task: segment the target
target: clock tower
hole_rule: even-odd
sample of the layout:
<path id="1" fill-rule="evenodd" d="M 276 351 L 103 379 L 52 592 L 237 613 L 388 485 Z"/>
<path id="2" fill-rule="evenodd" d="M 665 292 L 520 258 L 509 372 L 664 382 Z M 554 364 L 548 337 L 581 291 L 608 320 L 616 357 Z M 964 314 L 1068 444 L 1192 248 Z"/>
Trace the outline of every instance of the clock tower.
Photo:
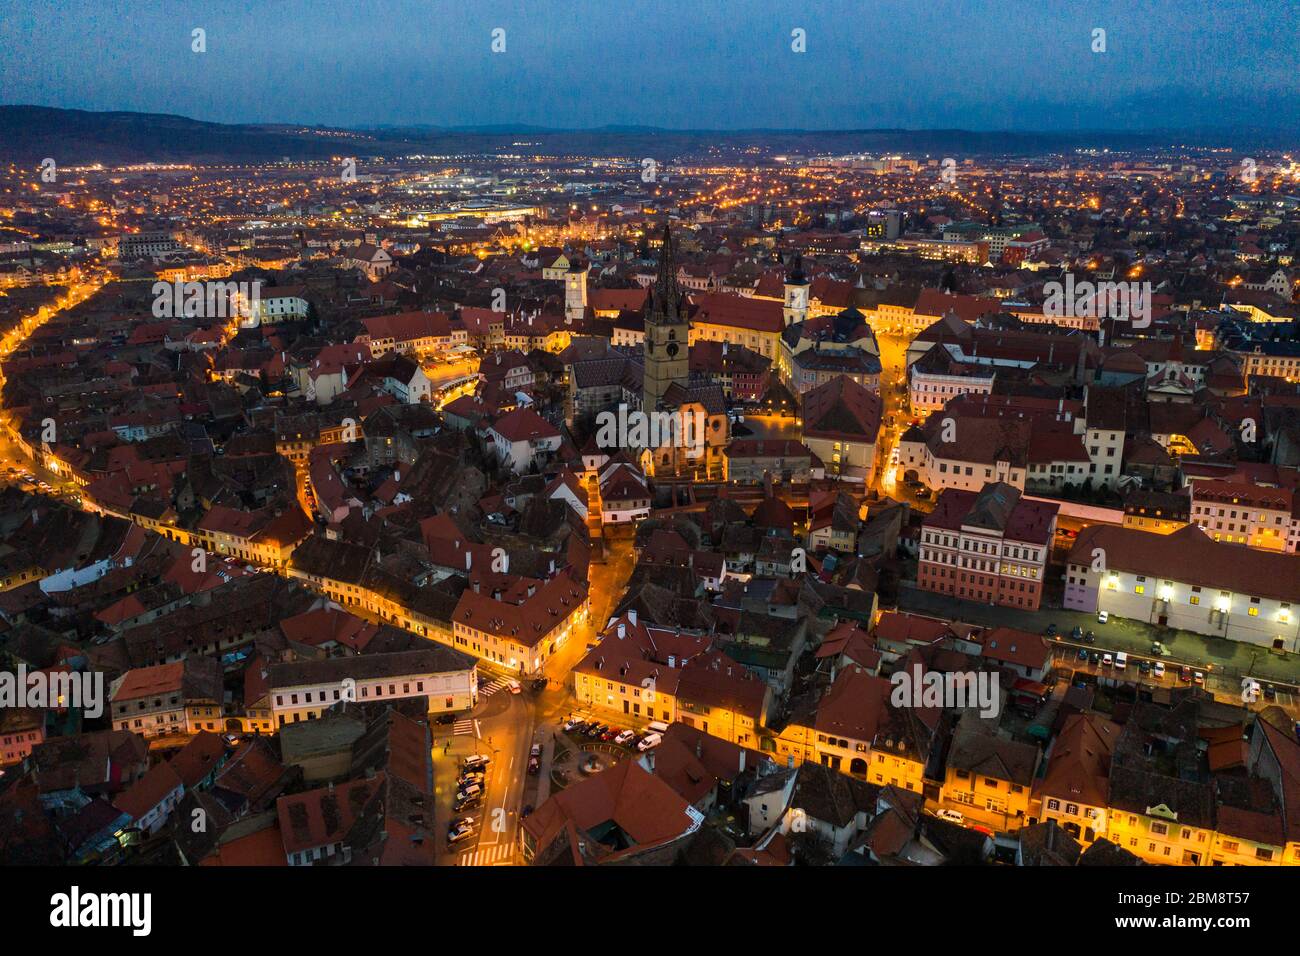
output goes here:
<path id="1" fill-rule="evenodd" d="M 801 255 L 796 255 L 792 269 L 784 284 L 785 299 L 783 313 L 785 326 L 806 321 L 808 317 L 809 305 L 809 283 L 803 271 Z"/>
<path id="2" fill-rule="evenodd" d="M 648 413 L 656 410 L 669 386 L 675 382 L 685 386 L 689 379 L 689 322 L 686 315 L 686 305 L 677 282 L 674 248 L 669 226 L 665 224 L 659 259 L 658 275 L 654 284 L 646 317 L 644 338 L 643 411 Z"/>

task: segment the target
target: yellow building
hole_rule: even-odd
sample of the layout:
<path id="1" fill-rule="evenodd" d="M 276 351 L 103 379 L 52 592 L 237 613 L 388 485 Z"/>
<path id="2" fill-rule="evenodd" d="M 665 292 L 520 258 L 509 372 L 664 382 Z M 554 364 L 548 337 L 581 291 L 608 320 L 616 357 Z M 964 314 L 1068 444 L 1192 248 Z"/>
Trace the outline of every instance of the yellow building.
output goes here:
<path id="1" fill-rule="evenodd" d="M 1184 808 L 1181 812 L 1164 803 L 1142 807 L 1131 805 L 1116 806 L 1113 794 L 1109 817 L 1108 839 L 1149 863 L 1155 864 L 1200 866 L 1209 864 L 1216 836 L 1209 818 L 1210 803 L 1205 801 L 1203 814 L 1199 806 L 1194 810 Z"/>
<path id="2" fill-rule="evenodd" d="M 699 341 L 714 341 L 743 346 L 769 359 L 775 364 L 779 361 L 781 333 L 785 327 L 784 308 L 780 301 L 720 293 L 693 294 L 690 298 L 696 310 L 692 315 L 688 342 L 692 345 Z"/>
<path id="3" fill-rule="evenodd" d="M 916 792 L 924 792 L 924 767 L 930 751 L 930 738 L 938 723 L 939 708 L 925 707 L 894 708 L 891 703 L 892 683 L 855 665 L 842 669 L 827 693 L 818 703 L 816 711 L 791 720 L 777 735 L 773 745 L 778 763 L 814 761 L 876 785 L 891 785 Z"/>
<path id="4" fill-rule="evenodd" d="M 1108 778 L 1112 751 L 1119 732 L 1118 726 L 1098 716 L 1090 714 L 1074 714 L 1068 717 L 1052 747 L 1046 772 L 1034 788 L 1033 803 L 1040 805 L 1036 816 L 1041 823 L 1052 819 L 1085 848 L 1096 840 L 1107 836 L 1108 806 Z"/>
<path id="5" fill-rule="evenodd" d="M 1210 858 L 1210 865 L 1246 866 L 1300 865 L 1294 853 L 1288 860 L 1281 820 L 1273 815 L 1221 807 Z"/>
<path id="6" fill-rule="evenodd" d="M 1029 824 L 1032 813 L 1033 786 L 1041 755 L 1038 745 L 1001 738 L 973 711 L 966 711 L 956 728 L 949 751 L 941 793 L 941 803 L 944 808 L 961 813 L 966 820 L 999 832 L 1015 830 Z"/>
<path id="7" fill-rule="evenodd" d="M 1181 494 L 1139 490 L 1134 492 L 1125 500 L 1122 526 L 1159 534 L 1170 534 L 1189 524 L 1191 503 L 1188 494 Z"/>

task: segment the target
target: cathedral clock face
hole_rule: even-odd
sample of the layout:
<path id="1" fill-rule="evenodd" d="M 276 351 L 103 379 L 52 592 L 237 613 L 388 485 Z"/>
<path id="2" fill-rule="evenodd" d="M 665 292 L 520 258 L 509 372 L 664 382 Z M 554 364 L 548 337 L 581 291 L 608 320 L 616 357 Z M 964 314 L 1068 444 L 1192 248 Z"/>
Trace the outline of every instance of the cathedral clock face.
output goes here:
<path id="1" fill-rule="evenodd" d="M 678 354 L 679 348 L 678 344 L 674 342 L 671 342 L 666 345 L 666 350 L 667 354 L 670 358 L 674 357 Z"/>

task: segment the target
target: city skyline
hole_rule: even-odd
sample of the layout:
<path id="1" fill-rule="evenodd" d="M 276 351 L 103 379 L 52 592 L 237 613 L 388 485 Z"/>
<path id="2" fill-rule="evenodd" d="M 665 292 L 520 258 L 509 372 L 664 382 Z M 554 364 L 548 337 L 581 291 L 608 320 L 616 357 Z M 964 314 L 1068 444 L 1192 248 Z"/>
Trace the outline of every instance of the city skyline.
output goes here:
<path id="1" fill-rule="evenodd" d="M 1075 934 L 1150 929 L 1241 932 L 1285 918 L 1286 867 L 1300 867 L 1300 87 L 1299 1 L 1120 2 L 539 0 L 0 2 L 0 391 L 0 867 L 24 868 L 9 897 L 19 929 L 106 928 L 190 947 L 200 912 L 212 939 L 374 947 L 385 923 L 418 924 L 435 946 L 486 939 L 521 888 L 576 892 L 598 867 L 613 876 L 598 917 L 635 898 L 640 923 L 688 904 L 733 947 L 754 937 L 735 917 L 774 915 L 772 889 L 877 890 L 859 919 L 1000 942 L 1028 910 L 1062 911 Z M 976 921 L 948 916 L 956 867 L 998 896 Z M 567 931 L 595 939 L 581 915 L 519 921 L 518 947 Z M 251 903 L 277 913 L 274 929 L 242 929 Z M 612 890 L 643 878 L 647 899 Z"/>

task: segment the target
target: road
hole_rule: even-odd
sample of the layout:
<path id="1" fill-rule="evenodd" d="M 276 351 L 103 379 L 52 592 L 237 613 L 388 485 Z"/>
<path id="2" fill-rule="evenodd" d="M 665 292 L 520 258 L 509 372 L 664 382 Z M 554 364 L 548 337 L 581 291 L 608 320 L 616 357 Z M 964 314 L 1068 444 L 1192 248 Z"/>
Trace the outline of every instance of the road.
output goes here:
<path id="1" fill-rule="evenodd" d="M 608 542 L 603 559 L 592 562 L 589 569 L 590 615 L 544 665 L 547 687 L 534 691 L 526 680 L 520 694 L 512 694 L 506 689 L 488 690 L 502 681 L 490 681 L 480 692 L 480 703 L 459 727 L 471 732 L 456 734 L 453 727 L 435 724 L 434 761 L 437 819 L 446 822 L 456 815 L 450 810 L 463 757 L 478 752 L 492 757 L 484 801 L 480 808 L 466 812 L 477 820 L 474 836 L 454 847 L 440 846 L 440 865 L 517 865 L 518 831 L 523 808 L 538 806 L 549 794 L 556 730 L 573 710 L 570 675 L 618 604 L 634 565 L 631 539 Z M 535 776 L 526 773 L 532 744 L 542 745 L 541 769 Z"/>
<path id="2" fill-rule="evenodd" d="M 439 845 L 439 865 L 508 865 L 517 862 L 518 830 L 530 746 L 534 743 L 535 702 L 529 690 L 515 695 L 503 687 L 482 697 L 470 717 L 471 733 L 455 734 L 453 726 L 435 725 L 434 746 L 435 818 L 441 834 L 450 819 L 467 814 L 475 819 L 474 836 L 456 846 Z M 474 752 L 491 757 L 487 775 L 484 799 L 480 805 L 457 814 L 451 810 L 463 759 Z"/>
<path id="3" fill-rule="evenodd" d="M 0 432 L 0 482 L 17 485 L 25 490 L 36 490 L 35 485 L 22 479 L 21 473 L 26 472 L 47 483 L 55 496 L 63 497 L 72 506 L 80 506 L 81 500 L 78 486 L 64 477 L 49 470 L 34 460 L 26 458 L 18 445 L 11 438 L 7 428 L 17 424 L 11 421 L 7 410 L 0 406 L 0 420 L 6 425 Z M 35 331 L 58 314 L 92 297 L 107 281 L 106 277 L 93 274 L 71 286 L 64 295 L 51 304 L 40 308 L 35 315 L 27 317 L 0 341 L 0 359 L 7 359 Z M 0 390 L 5 382 L 3 367 L 0 367 Z"/>

